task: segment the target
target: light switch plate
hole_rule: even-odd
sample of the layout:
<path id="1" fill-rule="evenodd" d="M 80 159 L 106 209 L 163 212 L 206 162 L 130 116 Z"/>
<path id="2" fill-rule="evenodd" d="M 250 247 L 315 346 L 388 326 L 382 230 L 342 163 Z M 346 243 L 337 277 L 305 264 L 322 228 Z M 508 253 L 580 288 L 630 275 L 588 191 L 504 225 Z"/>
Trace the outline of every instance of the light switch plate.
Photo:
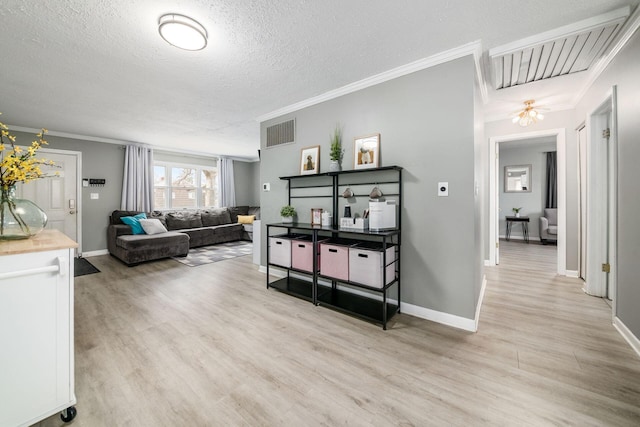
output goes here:
<path id="1" fill-rule="evenodd" d="M 270 191 L 270 183 L 263 183 L 263 191 L 267 192 Z"/>
<path id="2" fill-rule="evenodd" d="M 448 182 L 439 182 L 438 185 L 438 196 L 443 197 L 445 197 L 449 195 L 449 186 Z"/>
<path id="3" fill-rule="evenodd" d="M 90 193 L 90 199 L 95 200 L 99 199 L 99 193 Z"/>

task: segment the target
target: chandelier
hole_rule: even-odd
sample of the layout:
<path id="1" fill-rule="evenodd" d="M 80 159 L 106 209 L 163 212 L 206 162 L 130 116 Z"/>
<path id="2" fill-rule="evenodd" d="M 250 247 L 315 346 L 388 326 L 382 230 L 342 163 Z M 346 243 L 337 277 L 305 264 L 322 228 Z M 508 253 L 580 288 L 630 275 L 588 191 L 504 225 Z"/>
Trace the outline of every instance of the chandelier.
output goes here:
<path id="1" fill-rule="evenodd" d="M 516 114 L 512 121 L 514 123 L 518 123 L 520 126 L 525 127 L 531 124 L 535 123 L 539 120 L 543 120 L 545 116 L 533 107 L 535 100 L 528 100 L 524 102 L 526 108 L 516 113 Z"/>

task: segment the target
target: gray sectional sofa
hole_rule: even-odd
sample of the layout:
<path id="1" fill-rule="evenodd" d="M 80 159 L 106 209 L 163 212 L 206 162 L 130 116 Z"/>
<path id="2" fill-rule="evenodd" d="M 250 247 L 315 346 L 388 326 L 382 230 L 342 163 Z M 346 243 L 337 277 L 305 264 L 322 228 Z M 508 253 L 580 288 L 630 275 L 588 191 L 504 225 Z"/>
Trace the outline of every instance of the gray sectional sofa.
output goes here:
<path id="1" fill-rule="evenodd" d="M 121 218 L 135 216 L 141 212 L 116 210 L 111 214 L 107 231 L 108 252 L 129 266 L 138 264 L 142 262 L 176 256 L 186 256 L 190 248 L 239 240 L 252 240 L 252 224 L 238 224 L 238 215 L 254 215 L 259 219 L 260 207 L 240 206 L 194 210 L 166 211 L 157 211 L 146 213 L 147 218 L 158 219 L 168 231 L 157 234 L 134 234 L 131 226 L 124 224 Z"/>

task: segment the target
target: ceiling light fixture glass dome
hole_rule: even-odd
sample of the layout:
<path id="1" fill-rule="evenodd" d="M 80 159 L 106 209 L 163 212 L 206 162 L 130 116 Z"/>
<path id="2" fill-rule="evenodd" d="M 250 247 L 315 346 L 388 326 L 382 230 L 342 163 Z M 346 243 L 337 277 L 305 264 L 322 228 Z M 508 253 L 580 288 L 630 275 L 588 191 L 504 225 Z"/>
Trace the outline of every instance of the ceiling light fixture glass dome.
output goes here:
<path id="1" fill-rule="evenodd" d="M 208 34 L 205 28 L 199 23 L 193 19 L 187 16 L 178 14 L 170 13 L 160 17 L 158 23 L 158 31 L 162 38 L 170 44 L 181 49 L 193 51 L 204 49 L 207 45 Z"/>

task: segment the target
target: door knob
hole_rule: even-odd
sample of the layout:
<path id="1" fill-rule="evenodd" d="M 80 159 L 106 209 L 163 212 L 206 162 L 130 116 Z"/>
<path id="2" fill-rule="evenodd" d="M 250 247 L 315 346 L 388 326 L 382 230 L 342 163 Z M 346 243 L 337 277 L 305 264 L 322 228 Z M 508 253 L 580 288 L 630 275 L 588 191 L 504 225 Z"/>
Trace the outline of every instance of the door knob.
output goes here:
<path id="1" fill-rule="evenodd" d="M 73 215 L 73 214 L 77 213 L 73 210 L 69 211 L 69 213 Z"/>

